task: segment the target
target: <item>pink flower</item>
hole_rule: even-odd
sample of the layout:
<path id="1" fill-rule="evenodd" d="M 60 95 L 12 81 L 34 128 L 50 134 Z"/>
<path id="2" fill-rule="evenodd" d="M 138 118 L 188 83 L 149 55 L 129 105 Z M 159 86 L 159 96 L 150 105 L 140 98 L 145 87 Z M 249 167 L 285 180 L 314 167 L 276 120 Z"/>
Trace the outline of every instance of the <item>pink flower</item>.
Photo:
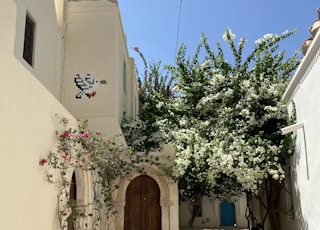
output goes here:
<path id="1" fill-rule="evenodd" d="M 67 130 L 64 134 L 65 137 L 72 137 L 72 133 L 68 131 Z"/>
<path id="2" fill-rule="evenodd" d="M 70 160 L 70 155 L 68 153 L 64 153 L 66 154 L 62 155 L 62 159 L 63 158 L 66 160 Z"/>
<path id="3" fill-rule="evenodd" d="M 90 136 L 90 132 L 89 131 L 85 131 L 81 133 L 80 132 L 79 137 L 85 137 L 89 138 Z"/>
<path id="4" fill-rule="evenodd" d="M 87 154 L 87 158 L 89 159 L 93 156 L 91 154 Z"/>
<path id="5" fill-rule="evenodd" d="M 111 138 L 106 138 L 106 142 L 111 142 Z"/>
<path id="6" fill-rule="evenodd" d="M 139 51 L 139 47 L 137 46 L 136 46 L 132 49 L 134 49 L 134 51 L 138 52 Z"/>
<path id="7" fill-rule="evenodd" d="M 47 160 L 46 159 L 42 159 L 39 161 L 39 165 L 42 166 L 47 163 Z"/>
<path id="8" fill-rule="evenodd" d="M 94 133 L 97 135 L 101 134 L 100 133 L 100 131 L 98 130 Z"/>
<path id="9" fill-rule="evenodd" d="M 84 133 L 85 138 L 86 137 L 90 137 L 90 132 L 86 131 Z"/>
<path id="10" fill-rule="evenodd" d="M 58 137 L 63 138 L 67 137 L 70 138 L 72 137 L 72 133 L 70 131 L 66 131 Z"/>

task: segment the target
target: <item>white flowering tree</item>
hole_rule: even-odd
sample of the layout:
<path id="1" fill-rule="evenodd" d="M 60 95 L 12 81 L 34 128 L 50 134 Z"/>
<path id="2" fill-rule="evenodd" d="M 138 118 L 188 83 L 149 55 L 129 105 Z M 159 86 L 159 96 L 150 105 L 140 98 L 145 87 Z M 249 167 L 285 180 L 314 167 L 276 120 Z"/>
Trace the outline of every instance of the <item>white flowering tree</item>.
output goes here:
<path id="1" fill-rule="evenodd" d="M 161 76 L 160 63 L 148 65 L 142 54 L 137 47 L 134 48 L 144 62 L 145 68 L 142 80 L 138 78 L 140 107 L 139 120 L 125 118 L 122 127 L 127 141 L 134 151 L 153 151 L 161 147 L 162 143 L 170 142 L 174 144 L 176 151 L 176 159 L 167 166 L 168 173 L 179 185 L 180 196 L 181 200 L 187 200 L 196 205 L 203 196 L 232 201 L 245 192 L 249 202 L 252 196 L 258 198 L 265 209 L 265 214 L 262 218 L 262 228 L 268 216 L 273 230 L 278 230 L 280 225 L 278 207 L 281 188 L 281 182 L 285 177 L 283 168 L 287 160 L 293 153 L 293 141 L 290 135 L 283 136 L 280 132 L 280 128 L 287 126 L 290 120 L 286 112 L 286 107 L 281 98 L 291 75 L 298 65 L 298 52 L 286 59 L 284 51 L 278 51 L 279 43 L 297 31 L 286 31 L 282 35 L 268 34 L 256 41 L 253 51 L 244 57 L 243 53 L 246 43 L 246 38 L 241 38 L 238 44 L 234 44 L 235 36 L 228 28 L 222 38 L 229 44 L 234 57 L 233 61 L 229 62 L 225 59 L 222 47 L 218 42 L 216 51 L 211 49 L 204 35 L 193 57 L 186 57 L 186 47 L 182 45 L 178 53 L 176 65 L 167 67 L 172 75 L 170 79 L 166 76 Z M 254 215 L 248 201 L 248 227 L 253 226 Z M 170 88 L 174 80 L 175 86 Z M 193 224 L 192 218 L 189 225 Z"/>
<path id="2" fill-rule="evenodd" d="M 279 42 L 297 31 L 286 31 L 282 35 L 268 34 L 257 40 L 253 50 L 246 58 L 242 57 L 247 39 L 241 38 L 238 44 L 234 43 L 235 36 L 228 28 L 223 37 L 230 47 L 234 57 L 234 62 L 225 61 L 224 52 L 218 42 L 216 52 L 210 48 L 204 35 L 192 59 L 186 56 L 186 47 L 182 46 L 178 53 L 176 66 L 171 66 L 172 76 L 176 81 L 174 90 L 179 96 L 172 101 L 172 111 L 175 116 L 175 125 L 171 127 L 171 137 L 176 149 L 176 159 L 169 167 L 170 174 L 179 184 L 181 199 L 195 202 L 204 196 L 215 197 L 226 200 L 231 200 L 246 192 L 248 200 L 252 195 L 259 198 L 262 186 L 269 192 L 270 185 L 274 188 L 282 182 L 284 175 L 283 165 L 293 152 L 292 137 L 281 135 L 280 128 L 287 126 L 289 121 L 285 104 L 281 101 L 281 97 L 287 85 L 289 77 L 298 65 L 298 51 L 291 57 L 285 59 L 285 51 L 278 52 Z M 259 199 L 266 210 L 266 214 L 262 221 L 263 223 L 268 215 L 273 229 L 277 230 L 280 223 L 277 214 L 270 209 L 277 208 L 274 204 L 268 204 Z M 249 223 L 252 227 L 253 214 L 250 209 Z M 206 56 L 200 61 L 200 54 L 204 50 Z M 273 194 L 269 193 L 270 199 Z"/>
<path id="3" fill-rule="evenodd" d="M 144 71 L 141 79 L 137 70 L 138 80 L 139 102 L 139 111 L 138 118 L 136 119 L 124 116 L 121 126 L 127 143 L 131 148 L 133 152 L 143 152 L 147 153 L 161 149 L 162 145 L 168 141 L 167 135 L 169 126 L 167 127 L 168 121 L 174 120 L 173 115 L 167 107 L 171 104 L 167 102 L 174 97 L 171 90 L 173 79 L 164 74 L 161 70 L 161 62 L 148 64 L 144 56 L 137 46 L 133 48 L 140 56 L 144 64 Z"/>

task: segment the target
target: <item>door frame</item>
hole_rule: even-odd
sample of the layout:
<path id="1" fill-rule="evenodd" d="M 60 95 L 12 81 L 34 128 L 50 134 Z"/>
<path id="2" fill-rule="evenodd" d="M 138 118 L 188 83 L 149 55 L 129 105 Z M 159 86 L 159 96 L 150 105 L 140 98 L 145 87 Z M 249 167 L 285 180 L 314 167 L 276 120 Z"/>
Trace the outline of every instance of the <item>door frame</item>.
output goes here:
<path id="1" fill-rule="evenodd" d="M 169 183 L 171 183 L 167 177 L 163 175 L 163 172 L 150 166 L 145 165 L 144 167 L 146 172 L 145 174 L 135 173 L 132 174 L 127 177 L 121 179 L 119 183 L 119 188 L 115 196 L 115 205 L 119 215 L 116 215 L 114 225 L 115 230 L 124 230 L 124 213 L 126 194 L 127 189 L 131 181 L 135 178 L 141 175 L 146 175 L 150 177 L 158 184 L 160 191 L 160 197 L 161 219 L 161 230 L 170 230 L 170 218 L 173 213 L 170 213 L 170 209 L 174 204 L 170 198 L 170 194 Z"/>

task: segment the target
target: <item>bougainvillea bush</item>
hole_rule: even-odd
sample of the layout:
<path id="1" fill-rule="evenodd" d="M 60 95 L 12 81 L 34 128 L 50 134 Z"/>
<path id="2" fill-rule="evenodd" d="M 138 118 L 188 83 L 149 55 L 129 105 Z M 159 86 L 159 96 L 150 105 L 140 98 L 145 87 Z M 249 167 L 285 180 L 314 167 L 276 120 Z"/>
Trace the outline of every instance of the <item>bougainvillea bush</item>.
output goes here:
<path id="1" fill-rule="evenodd" d="M 277 49 L 280 41 L 291 35 L 296 31 L 285 32 L 281 35 L 268 34 L 256 41 L 255 49 L 245 58 L 241 56 L 247 40 L 242 38 L 237 46 L 234 42 L 235 35 L 229 30 L 222 36 L 229 44 L 235 59 L 233 63 L 225 60 L 223 51 L 219 43 L 216 53 L 209 46 L 207 39 L 203 37 L 192 60 L 185 57 L 186 49 L 183 45 L 178 54 L 177 65 L 171 67 L 172 73 L 177 83 L 173 89 L 181 95 L 174 100 L 175 109 L 179 122 L 172 133 L 177 152 L 177 158 L 171 168 L 172 174 L 179 182 L 182 196 L 188 199 L 198 195 L 219 195 L 226 198 L 246 191 L 256 194 L 259 186 L 267 177 L 280 181 L 285 177 L 282 166 L 292 153 L 292 146 L 289 137 L 281 135 L 280 129 L 288 124 L 288 117 L 285 104 L 281 101 L 281 97 L 288 83 L 288 79 L 298 64 L 297 53 L 286 59 L 284 51 L 280 52 Z M 199 54 L 203 47 L 206 52 L 203 62 L 199 62 Z"/>
<path id="2" fill-rule="evenodd" d="M 289 120 L 285 104 L 280 100 L 291 75 L 298 65 L 298 52 L 294 53 L 292 57 L 286 58 L 284 51 L 278 51 L 279 43 L 293 34 L 297 31 L 287 31 L 280 35 L 268 34 L 256 41 L 253 51 L 244 57 L 243 53 L 246 43 L 246 39 L 242 37 L 236 45 L 235 36 L 228 28 L 222 38 L 228 43 L 235 60 L 227 61 L 224 56 L 224 52 L 218 42 L 216 51 L 211 49 L 204 34 L 193 58 L 186 57 L 186 47 L 182 46 L 179 51 L 176 65 L 170 68 L 177 85 L 172 89 L 180 96 L 173 100 L 176 123 L 171 129 L 170 137 L 176 148 L 176 160 L 168 167 L 172 176 L 179 184 L 181 198 L 188 201 L 196 200 L 203 196 L 216 197 L 226 200 L 232 200 L 244 193 L 258 195 L 260 187 L 267 180 L 281 182 L 284 177 L 284 171 L 282 167 L 293 153 L 292 139 L 290 135 L 282 136 L 280 129 L 288 125 Z"/>
<path id="3" fill-rule="evenodd" d="M 271 213 L 269 207 L 278 208 L 271 204 L 270 186 L 279 185 L 285 177 L 283 167 L 293 153 L 293 138 L 289 135 L 281 135 L 280 129 L 286 126 L 290 123 L 285 104 L 281 100 L 291 75 L 298 65 L 298 52 L 294 53 L 291 57 L 287 57 L 284 50 L 279 52 L 279 44 L 297 31 L 285 31 L 282 35 L 268 34 L 256 40 L 252 51 L 245 50 L 246 46 L 246 38 L 240 38 L 238 43 L 235 43 L 236 36 L 228 28 L 223 36 L 233 55 L 233 60 L 227 61 L 221 44 L 217 43 L 216 50 L 211 49 L 206 37 L 203 35 L 194 55 L 190 58 L 184 45 L 179 49 L 175 65 L 165 67 L 171 75 L 169 79 L 162 77 L 158 68 L 149 68 L 142 54 L 136 46 L 136 50 L 145 63 L 144 79 L 139 81 L 140 121 L 125 123 L 130 129 L 126 139 L 133 144 L 138 143 L 140 150 L 149 149 L 150 139 L 155 141 L 152 145 L 158 147 L 163 143 L 171 142 L 175 146 L 177 158 L 165 167 L 171 179 L 179 183 L 180 199 L 197 203 L 204 196 L 232 201 L 245 193 L 249 199 L 253 196 L 259 197 L 263 188 L 266 192 L 269 204 L 265 204 L 263 198 L 260 200 L 267 213 L 264 218 Z M 159 139 L 153 139 L 155 133 Z M 250 212 L 251 220 L 254 218 Z M 274 228 L 275 224 L 271 223 Z"/>
<path id="4" fill-rule="evenodd" d="M 125 113 L 121 126 L 122 130 L 127 143 L 134 152 L 143 152 L 148 153 L 151 151 L 156 151 L 160 150 L 163 144 L 168 143 L 168 138 L 167 134 L 171 126 L 166 124 L 174 119 L 173 114 L 170 110 L 170 101 L 173 97 L 172 89 L 173 79 L 161 71 L 161 62 L 148 64 L 144 56 L 137 46 L 133 49 L 138 53 L 144 64 L 144 71 L 141 77 L 137 70 L 138 80 L 139 110 L 138 118 L 127 117 Z"/>
<path id="5" fill-rule="evenodd" d="M 135 170 L 139 171 L 143 170 L 138 165 L 142 160 L 136 156 L 125 154 L 123 146 L 118 142 L 117 137 L 107 138 L 98 131 L 90 131 L 87 126 L 87 120 L 78 123 L 78 128 L 76 124 L 71 125 L 69 119 L 56 115 L 62 127 L 56 133 L 58 144 L 56 150 L 50 151 L 47 157 L 40 159 L 39 165 L 45 167 L 47 179 L 50 182 L 58 186 L 59 191 L 57 195 L 58 199 L 58 215 L 61 229 L 66 229 L 69 222 L 74 222 L 79 218 L 85 218 L 85 229 L 102 229 L 101 222 L 104 216 L 110 217 L 116 213 L 112 197 L 113 191 L 118 188 L 116 179 L 120 178 Z M 86 172 L 90 175 L 91 186 L 88 187 L 93 189 L 92 193 L 94 197 L 88 203 L 80 204 L 70 196 L 70 192 L 71 180 L 70 175 L 77 169 Z"/>

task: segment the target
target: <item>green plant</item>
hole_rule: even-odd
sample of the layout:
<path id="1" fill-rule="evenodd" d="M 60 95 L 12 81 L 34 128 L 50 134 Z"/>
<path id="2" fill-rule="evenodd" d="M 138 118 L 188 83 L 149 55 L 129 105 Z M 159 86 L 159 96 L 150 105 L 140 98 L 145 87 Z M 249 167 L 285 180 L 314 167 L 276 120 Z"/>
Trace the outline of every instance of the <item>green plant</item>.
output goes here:
<path id="1" fill-rule="evenodd" d="M 126 154 L 122 145 L 117 141 L 117 137 L 107 138 L 98 131 L 90 131 L 87 127 L 87 120 L 78 123 L 78 127 L 74 128 L 69 124 L 69 119 L 56 115 L 63 127 L 62 130 L 56 132 L 58 140 L 58 145 L 55 151 L 50 151 L 47 157 L 40 160 L 39 164 L 46 167 L 46 174 L 48 182 L 58 185 L 59 190 L 58 195 L 58 215 L 61 229 L 66 229 L 68 222 L 73 222 L 79 218 L 86 218 L 85 229 L 101 229 L 100 223 L 104 214 L 108 217 L 115 215 L 116 211 L 113 201 L 112 196 L 113 191 L 118 188 L 116 179 L 126 175 L 135 170 L 141 172 L 143 171 L 139 166 L 142 160 L 138 156 Z M 94 197 L 87 203 L 80 204 L 70 196 L 70 190 L 71 182 L 69 176 L 77 169 L 86 172 L 91 176 L 89 188 L 93 189 Z"/>
<path id="2" fill-rule="evenodd" d="M 138 53 L 144 64 L 144 71 L 142 76 L 140 77 L 137 70 L 138 80 L 139 106 L 139 113 L 136 119 L 124 115 L 121 126 L 125 138 L 127 143 L 134 152 L 144 152 L 148 153 L 151 151 L 157 151 L 161 149 L 162 145 L 168 142 L 167 134 L 168 130 L 167 129 L 169 126 L 163 124 L 164 121 L 170 121 L 172 113 L 170 110 L 170 102 L 174 96 L 171 90 L 173 81 L 169 76 L 161 71 L 161 62 L 148 64 L 144 56 L 137 46 L 133 49 Z"/>
<path id="3" fill-rule="evenodd" d="M 180 199 L 190 201 L 195 205 L 204 196 L 233 201 L 245 193 L 249 201 L 254 196 L 259 199 L 266 189 L 281 183 L 285 177 L 283 167 L 294 152 L 294 140 L 291 135 L 282 136 L 280 129 L 290 123 L 285 104 L 281 100 L 282 95 L 289 81 L 291 75 L 299 63 L 298 56 L 299 52 L 294 53 L 291 57 L 286 58 L 284 50 L 279 52 L 279 43 L 295 33 L 296 31 L 286 31 L 281 35 L 267 34 L 257 40 L 253 49 L 248 55 L 244 56 L 244 51 L 246 44 L 246 39 L 242 37 L 237 45 L 234 41 L 236 37 L 228 28 L 223 36 L 230 48 L 235 60 L 227 61 L 221 44 L 217 43 L 217 50 L 211 49 L 204 34 L 192 58 L 186 56 L 186 48 L 183 44 L 178 52 L 176 65 L 166 67 L 171 73 L 171 79 L 159 78 L 160 74 L 159 66 L 149 67 L 139 49 L 135 48 L 145 63 L 144 80 L 139 79 L 141 111 L 139 115 L 142 119 L 136 125 L 131 122 L 125 123 L 130 129 L 127 137 L 132 138 L 135 131 L 145 135 L 136 135 L 137 138 L 142 137 L 146 140 L 155 132 L 160 132 L 162 140 L 173 143 L 176 150 L 176 159 L 168 164 L 166 169 L 171 178 L 179 184 Z M 261 203 L 266 209 L 267 215 L 278 215 L 276 200 L 267 204 Z M 252 211 L 248 204 L 249 212 L 248 218 L 252 225 L 253 217 Z M 138 141 L 139 145 L 145 147 L 149 142 Z M 274 222 L 271 228 L 275 229 L 278 224 Z M 132 143 L 138 139 L 133 138 Z M 165 87 L 166 82 L 170 83 Z"/>
<path id="4" fill-rule="evenodd" d="M 172 123 L 170 135 L 177 152 L 175 161 L 168 166 L 170 174 L 174 180 L 178 182 L 181 199 L 195 202 L 203 196 L 214 197 L 225 200 L 232 200 L 244 193 L 258 196 L 261 188 L 266 181 L 281 182 L 284 177 L 284 171 L 282 167 L 293 153 L 293 142 L 290 135 L 282 136 L 280 129 L 288 125 L 289 119 L 285 105 L 281 100 L 282 95 L 288 83 L 289 78 L 298 65 L 298 51 L 292 57 L 286 58 L 284 51 L 278 51 L 279 43 L 293 34 L 297 31 L 285 31 L 282 35 L 268 34 L 257 40 L 254 49 L 245 58 L 243 53 L 246 43 L 246 39 L 242 37 L 237 45 L 234 41 L 235 36 L 228 28 L 222 38 L 228 43 L 235 60 L 227 61 L 221 45 L 217 43 L 217 51 L 211 49 L 204 34 L 193 57 L 186 57 L 186 46 L 181 46 L 177 58 L 176 65 L 170 67 L 172 76 L 175 80 L 176 84 L 173 90 L 177 92 L 179 96 L 173 100 L 174 113 L 176 123 Z M 200 59 L 204 52 L 204 58 Z"/>

